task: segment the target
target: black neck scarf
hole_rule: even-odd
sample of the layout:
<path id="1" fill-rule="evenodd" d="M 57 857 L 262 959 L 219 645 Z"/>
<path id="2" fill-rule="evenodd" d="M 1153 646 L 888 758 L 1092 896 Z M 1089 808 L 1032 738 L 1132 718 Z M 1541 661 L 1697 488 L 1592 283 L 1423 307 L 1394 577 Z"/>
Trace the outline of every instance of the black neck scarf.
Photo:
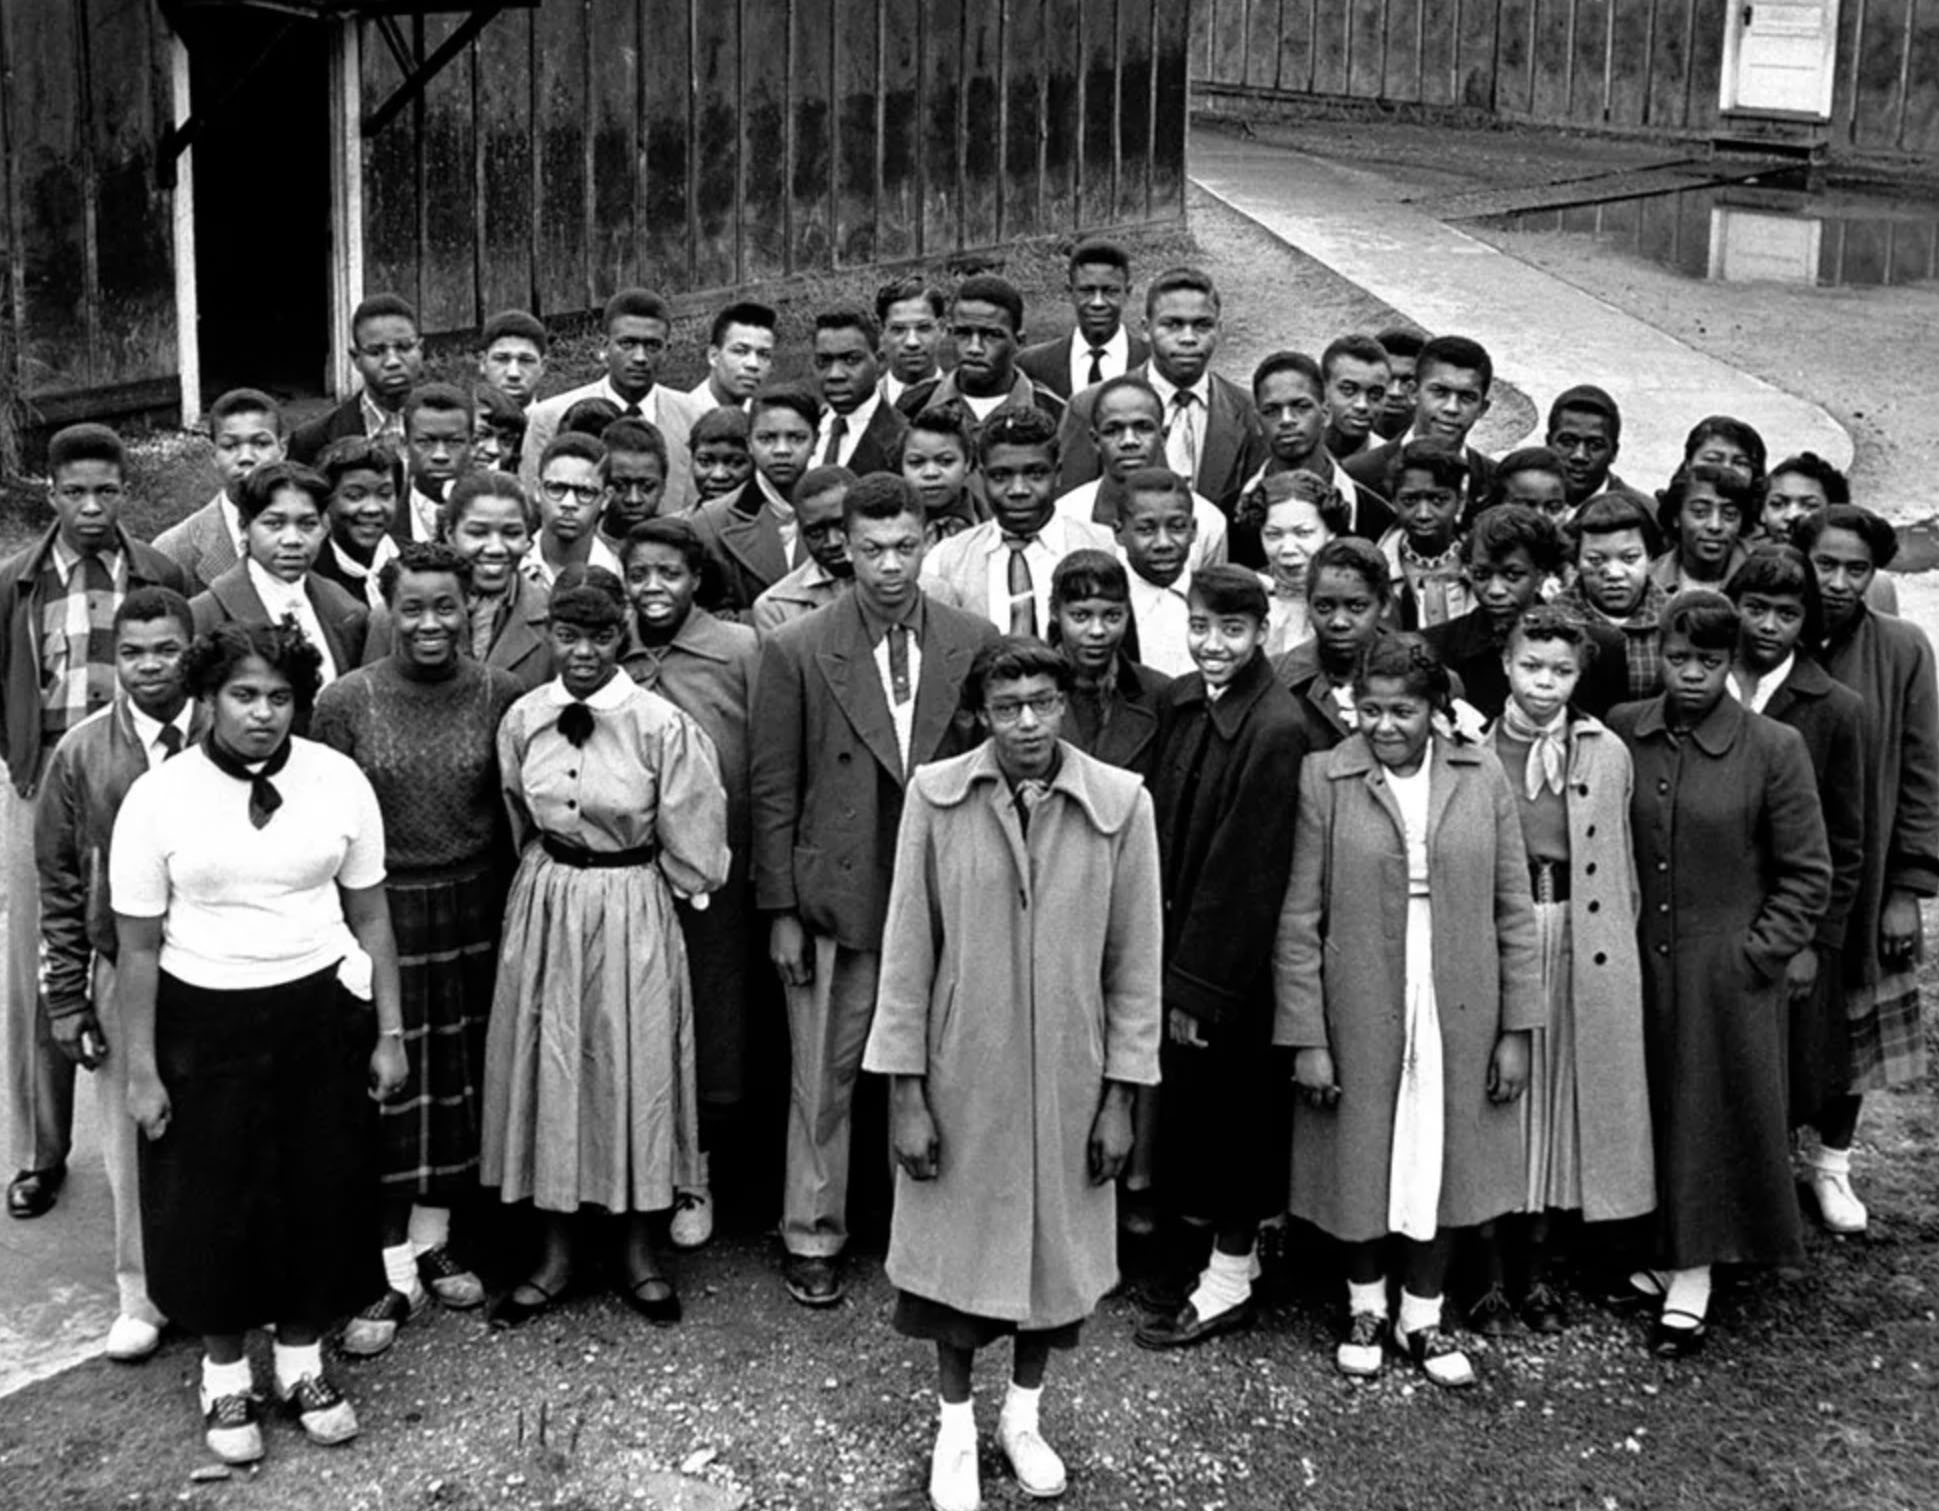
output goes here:
<path id="1" fill-rule="evenodd" d="M 582 749 L 592 734 L 596 723 L 596 716 L 593 709 L 583 700 L 577 699 L 561 708 L 557 726 L 560 733 L 576 749 Z"/>
<path id="2" fill-rule="evenodd" d="M 227 776 L 250 785 L 248 810 L 251 824 L 259 830 L 265 827 L 283 802 L 283 797 L 270 779 L 283 769 L 290 758 L 292 743 L 289 737 L 255 770 L 218 742 L 212 729 L 203 739 L 202 747 L 210 762 Z"/>

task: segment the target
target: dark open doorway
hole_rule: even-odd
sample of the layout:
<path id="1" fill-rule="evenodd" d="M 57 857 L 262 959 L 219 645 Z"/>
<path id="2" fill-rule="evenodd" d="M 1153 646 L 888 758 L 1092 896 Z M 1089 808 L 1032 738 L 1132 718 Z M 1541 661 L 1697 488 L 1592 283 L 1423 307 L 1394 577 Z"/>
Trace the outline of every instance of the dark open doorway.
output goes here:
<path id="1" fill-rule="evenodd" d="M 194 210 L 201 374 L 205 401 L 234 386 L 264 387 L 281 398 L 322 392 L 329 354 L 331 223 L 328 27 L 269 10 L 239 7 L 203 17 L 189 40 L 192 107 L 210 118 L 193 145 Z"/>

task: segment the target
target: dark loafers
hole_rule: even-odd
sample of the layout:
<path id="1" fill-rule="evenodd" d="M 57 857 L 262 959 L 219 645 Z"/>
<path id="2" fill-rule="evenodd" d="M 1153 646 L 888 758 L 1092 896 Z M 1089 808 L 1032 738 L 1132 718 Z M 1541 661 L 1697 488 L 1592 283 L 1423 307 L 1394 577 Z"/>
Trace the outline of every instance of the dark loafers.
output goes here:
<path id="1" fill-rule="evenodd" d="M 845 1286 L 838 1261 L 827 1257 L 789 1254 L 784 1261 L 783 1272 L 784 1283 L 791 1297 L 798 1303 L 811 1308 L 823 1308 L 837 1305 L 845 1295 Z"/>
<path id="2" fill-rule="evenodd" d="M 44 1170 L 19 1172 L 7 1187 L 7 1211 L 12 1218 L 23 1220 L 39 1217 L 53 1208 L 64 1183 L 67 1171 L 65 1163 Z"/>
<path id="3" fill-rule="evenodd" d="M 1134 1340 L 1140 1347 L 1160 1351 L 1194 1346 L 1212 1338 L 1245 1327 L 1251 1320 L 1252 1308 L 1249 1303 L 1236 1306 L 1207 1319 L 1201 1319 L 1192 1303 L 1187 1302 L 1176 1311 L 1150 1317 L 1135 1331 Z"/>

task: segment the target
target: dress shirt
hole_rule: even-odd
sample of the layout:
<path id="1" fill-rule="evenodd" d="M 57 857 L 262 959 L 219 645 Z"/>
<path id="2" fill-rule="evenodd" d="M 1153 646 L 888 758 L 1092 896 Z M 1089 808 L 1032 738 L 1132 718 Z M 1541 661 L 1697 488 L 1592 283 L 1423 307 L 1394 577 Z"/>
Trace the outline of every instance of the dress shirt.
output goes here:
<path id="1" fill-rule="evenodd" d="M 274 576 L 252 558 L 247 561 L 246 571 L 272 625 L 292 619 L 321 657 L 321 685 L 327 685 L 344 670 L 337 667 L 314 608 L 302 583 L 290 584 Z"/>
<path id="2" fill-rule="evenodd" d="M 410 523 L 412 540 L 419 543 L 428 543 L 437 541 L 441 507 L 439 502 L 413 485 L 409 494 Z"/>
<path id="3" fill-rule="evenodd" d="M 797 564 L 796 550 L 798 537 L 795 509 L 792 503 L 781 495 L 764 474 L 757 471 L 755 475 L 758 488 L 764 499 L 767 512 L 773 517 L 780 533 L 784 556 L 790 567 Z"/>
<path id="4" fill-rule="evenodd" d="M 520 561 L 519 569 L 523 574 L 549 590 L 554 584 L 562 568 L 554 567 L 544 559 L 540 541 L 536 540 Z M 595 532 L 589 554 L 583 565 L 590 567 L 602 567 L 624 580 L 624 569 L 616 553 Z"/>
<path id="5" fill-rule="evenodd" d="M 193 702 L 185 703 L 174 719 L 165 724 L 144 712 L 130 700 L 127 705 L 133 729 L 151 770 L 160 765 L 170 754 L 162 739 L 164 728 L 173 728 L 180 738 L 179 750 L 188 747 Z"/>
<path id="6" fill-rule="evenodd" d="M 879 391 L 871 391 L 863 403 L 850 414 L 843 416 L 846 428 L 837 448 L 834 465 L 849 466 L 862 436 L 872 422 L 884 398 Z M 827 465 L 824 461 L 833 424 L 838 417 L 837 412 L 830 407 L 823 415 L 818 429 L 813 456 L 814 466 Z"/>
<path id="7" fill-rule="evenodd" d="M 1168 587 L 1150 582 L 1128 567 L 1130 599 L 1138 634 L 1139 662 L 1167 676 L 1176 677 L 1196 670 L 1187 639 L 1189 615 L 1185 575 Z"/>
<path id="8" fill-rule="evenodd" d="M 1162 375 L 1154 363 L 1148 364 L 1147 377 L 1163 403 L 1166 460 L 1172 471 L 1196 484 L 1198 466 L 1203 457 L 1209 422 L 1210 377 L 1209 370 L 1188 389 L 1195 401 L 1181 411 L 1174 408 L 1174 399 L 1182 390 Z"/>
<path id="9" fill-rule="evenodd" d="M 1110 339 L 1102 345 L 1100 363 L 1101 381 L 1108 381 L 1125 373 L 1129 365 L 1129 338 L 1121 321 Z M 1070 393 L 1075 394 L 1091 385 L 1092 350 L 1079 330 L 1074 330 L 1071 339 L 1069 369 Z"/>
<path id="10" fill-rule="evenodd" d="M 361 410 L 366 439 L 388 437 L 401 442 L 403 438 L 403 425 L 401 411 L 387 410 L 376 404 L 367 389 L 360 392 Z"/>
<path id="11" fill-rule="evenodd" d="M 891 716 L 904 773 L 908 772 L 913 725 L 921 680 L 922 654 L 923 600 L 919 592 L 914 598 L 910 611 L 898 621 L 881 620 L 865 606 L 861 606 L 863 621 L 873 641 L 873 655 L 885 702 Z M 889 630 L 899 624 L 908 630 L 908 680 L 910 695 L 906 702 L 897 704 L 891 665 Z"/>
<path id="12" fill-rule="evenodd" d="M 1061 521 L 1053 519 L 1038 533 L 1029 538 L 1023 549 L 1024 560 L 1029 570 L 1037 636 L 1041 638 L 1048 634 L 1050 622 L 1050 588 L 1057 565 L 1068 552 L 1061 540 L 1054 544 L 1044 539 L 1047 532 L 1062 538 Z M 1009 586 L 1009 570 L 1012 553 L 1011 539 L 998 529 L 992 529 L 986 546 L 986 594 L 990 620 L 1004 635 L 1011 632 L 1012 595 Z"/>

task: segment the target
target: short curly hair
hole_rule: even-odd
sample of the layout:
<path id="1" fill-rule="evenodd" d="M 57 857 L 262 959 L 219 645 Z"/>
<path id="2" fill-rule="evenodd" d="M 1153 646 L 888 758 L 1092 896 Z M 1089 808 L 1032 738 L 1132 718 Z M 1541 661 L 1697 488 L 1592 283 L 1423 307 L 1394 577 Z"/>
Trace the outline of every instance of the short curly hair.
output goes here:
<path id="1" fill-rule="evenodd" d="M 285 624 L 247 624 L 226 620 L 192 641 L 183 661 L 184 686 L 193 698 L 212 698 L 226 686 L 245 662 L 257 659 L 289 682 L 298 714 L 306 714 L 312 709 L 322 682 L 322 656 L 298 628 Z"/>

